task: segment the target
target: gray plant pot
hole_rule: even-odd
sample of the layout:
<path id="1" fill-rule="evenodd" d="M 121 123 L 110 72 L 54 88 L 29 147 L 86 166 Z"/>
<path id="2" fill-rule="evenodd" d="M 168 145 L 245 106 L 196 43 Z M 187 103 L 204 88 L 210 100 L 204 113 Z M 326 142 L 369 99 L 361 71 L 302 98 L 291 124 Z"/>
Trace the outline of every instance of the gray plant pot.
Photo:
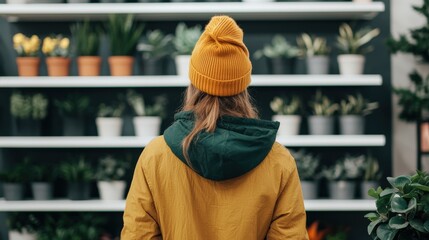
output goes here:
<path id="1" fill-rule="evenodd" d="M 77 118 L 69 117 L 64 117 L 63 122 L 63 135 L 66 136 L 84 136 L 85 134 L 85 122 L 83 117 L 75 117 Z"/>
<path id="2" fill-rule="evenodd" d="M 143 59 L 143 74 L 146 75 L 163 75 L 164 73 L 164 60 L 166 59 Z"/>
<path id="3" fill-rule="evenodd" d="M 308 118 L 309 132 L 312 135 L 330 135 L 334 134 L 334 117 L 330 116 L 309 116 Z"/>
<path id="4" fill-rule="evenodd" d="M 303 194 L 304 199 L 316 199 L 318 195 L 317 182 L 315 181 L 301 181 L 302 192 Z"/>
<path id="5" fill-rule="evenodd" d="M 90 183 L 86 182 L 69 182 L 68 184 L 67 195 L 70 200 L 86 200 L 90 199 Z"/>
<path id="6" fill-rule="evenodd" d="M 360 135 L 364 134 L 365 120 L 363 116 L 357 115 L 343 115 L 345 116 L 340 116 L 340 133 L 344 135 Z"/>
<path id="7" fill-rule="evenodd" d="M 24 185 L 21 183 L 3 183 L 3 188 L 4 198 L 9 201 L 23 200 L 24 194 Z"/>
<path id="8" fill-rule="evenodd" d="M 355 195 L 356 183 L 353 181 L 329 181 L 328 183 L 329 195 L 331 199 L 354 199 Z"/>
<path id="9" fill-rule="evenodd" d="M 280 57 L 278 58 L 273 58 L 269 59 L 269 64 L 271 69 L 271 73 L 274 74 L 292 74 L 294 73 L 295 65 L 295 59 L 293 58 L 286 58 Z"/>
<path id="10" fill-rule="evenodd" d="M 380 184 L 376 181 L 364 181 L 360 183 L 360 190 L 361 198 L 364 199 L 374 199 L 368 195 L 368 191 L 372 188 L 377 189 L 379 185 Z"/>
<path id="11" fill-rule="evenodd" d="M 15 130 L 13 131 L 15 136 L 40 136 L 41 134 L 41 122 L 40 120 L 26 119 L 15 119 L 13 129 Z"/>
<path id="12" fill-rule="evenodd" d="M 52 184 L 53 183 L 47 182 L 34 182 L 30 184 L 32 185 L 31 186 L 34 200 L 51 200 L 53 195 Z"/>
<path id="13" fill-rule="evenodd" d="M 309 74 L 328 74 L 329 72 L 329 57 L 327 56 L 311 56 L 306 58 L 306 62 L 307 72 Z"/>

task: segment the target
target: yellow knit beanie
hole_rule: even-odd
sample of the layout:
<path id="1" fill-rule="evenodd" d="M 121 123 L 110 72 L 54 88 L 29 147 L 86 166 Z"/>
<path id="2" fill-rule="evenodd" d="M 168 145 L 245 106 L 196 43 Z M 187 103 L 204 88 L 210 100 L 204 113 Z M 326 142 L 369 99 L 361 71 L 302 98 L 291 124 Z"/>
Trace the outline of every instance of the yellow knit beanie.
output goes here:
<path id="1" fill-rule="evenodd" d="M 189 77 L 193 86 L 205 93 L 216 96 L 231 96 L 236 95 L 244 91 L 250 83 L 252 66 L 249 57 L 249 53 L 243 42 L 243 32 L 233 19 L 227 16 L 214 16 L 208 24 L 199 39 L 192 53 L 189 69 Z"/>

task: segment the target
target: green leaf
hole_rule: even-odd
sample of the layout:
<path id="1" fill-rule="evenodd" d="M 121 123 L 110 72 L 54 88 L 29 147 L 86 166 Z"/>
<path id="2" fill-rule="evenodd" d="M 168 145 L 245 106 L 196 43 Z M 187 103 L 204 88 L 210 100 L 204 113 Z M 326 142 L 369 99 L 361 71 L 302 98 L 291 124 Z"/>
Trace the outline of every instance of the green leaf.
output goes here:
<path id="1" fill-rule="evenodd" d="M 381 197 L 389 195 L 396 192 L 396 189 L 388 188 L 387 188 L 381 192 L 380 195 Z"/>
<path id="2" fill-rule="evenodd" d="M 415 229 L 420 232 L 427 233 L 429 232 L 429 231 L 426 230 L 423 223 L 420 219 L 412 219 L 410 222 L 411 227 L 413 227 Z"/>
<path id="3" fill-rule="evenodd" d="M 372 221 L 368 226 L 367 229 L 368 235 L 371 235 L 375 228 L 381 221 L 381 219 L 377 219 L 379 220 Z"/>
<path id="4" fill-rule="evenodd" d="M 369 219 L 370 221 L 374 221 L 378 219 L 379 217 L 380 216 L 376 213 L 369 213 L 364 216 L 364 217 Z"/>
<path id="5" fill-rule="evenodd" d="M 413 183 L 409 185 L 423 191 L 429 192 L 429 186 L 427 186 L 417 183 Z"/>
<path id="6" fill-rule="evenodd" d="M 390 204 L 390 196 L 383 196 L 385 197 L 381 197 L 378 199 L 376 201 L 377 212 L 381 214 L 387 214 L 389 212 Z"/>
<path id="7" fill-rule="evenodd" d="M 403 188 L 405 185 L 410 183 L 411 181 L 409 176 L 402 175 L 395 178 L 389 177 L 387 179 L 392 186 L 399 189 L 403 189 Z"/>
<path id="8" fill-rule="evenodd" d="M 379 197 L 379 193 L 373 188 L 372 188 L 368 190 L 368 195 L 373 198 L 376 199 L 380 198 Z"/>
<path id="9" fill-rule="evenodd" d="M 389 224 L 390 228 L 395 229 L 402 229 L 408 226 L 410 224 L 403 217 L 399 216 L 394 216 L 389 220 Z"/>
<path id="10" fill-rule="evenodd" d="M 392 212 L 401 213 L 407 213 L 416 208 L 416 199 L 414 198 L 413 197 L 407 205 L 407 201 L 404 198 L 400 197 L 394 197 L 391 202 L 391 206 Z"/>
<path id="11" fill-rule="evenodd" d="M 429 220 L 428 220 L 423 224 L 425 225 L 423 225 L 425 230 L 428 232 L 429 232 Z"/>
<path id="12" fill-rule="evenodd" d="M 398 231 L 390 228 L 387 223 L 383 223 L 385 224 L 382 224 L 378 227 L 376 233 L 377 231 L 377 237 L 381 239 L 379 240 L 393 240 L 395 237 Z"/>

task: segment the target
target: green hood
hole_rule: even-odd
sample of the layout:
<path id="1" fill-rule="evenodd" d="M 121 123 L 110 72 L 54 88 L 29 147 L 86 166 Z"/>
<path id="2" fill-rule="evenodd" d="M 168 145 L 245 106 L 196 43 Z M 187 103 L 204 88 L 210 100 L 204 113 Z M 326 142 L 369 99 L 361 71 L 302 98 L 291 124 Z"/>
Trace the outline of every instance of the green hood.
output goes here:
<path id="1" fill-rule="evenodd" d="M 198 136 L 198 140 L 192 144 L 189 149 L 189 155 L 193 170 L 203 177 L 208 179 L 220 181 L 237 177 L 242 175 L 250 171 L 263 161 L 271 149 L 275 141 L 279 123 L 275 122 L 262 120 L 224 116 L 218 122 L 217 127 L 214 133 L 201 132 Z M 182 153 L 182 140 L 192 131 L 194 124 L 194 116 L 192 112 L 181 112 L 175 115 L 175 121 L 164 133 L 164 137 L 167 144 L 175 155 L 184 163 L 188 165 Z"/>

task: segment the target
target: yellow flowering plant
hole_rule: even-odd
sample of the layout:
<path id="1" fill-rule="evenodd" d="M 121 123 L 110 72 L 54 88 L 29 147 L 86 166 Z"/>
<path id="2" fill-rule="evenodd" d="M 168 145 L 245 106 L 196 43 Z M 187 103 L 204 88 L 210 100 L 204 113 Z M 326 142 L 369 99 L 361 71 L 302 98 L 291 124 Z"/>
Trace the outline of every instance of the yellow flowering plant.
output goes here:
<path id="1" fill-rule="evenodd" d="M 60 35 L 56 35 L 58 36 L 48 37 L 44 38 L 43 42 L 42 51 L 46 56 L 51 57 L 69 57 L 70 52 L 69 49 L 70 45 L 70 41 L 69 38 L 63 37 Z"/>
<path id="2" fill-rule="evenodd" d="M 40 48 L 40 40 L 38 36 L 34 35 L 33 34 L 30 38 L 21 33 L 18 33 L 13 36 L 13 40 L 14 48 L 16 51 L 19 57 L 36 57 Z"/>

